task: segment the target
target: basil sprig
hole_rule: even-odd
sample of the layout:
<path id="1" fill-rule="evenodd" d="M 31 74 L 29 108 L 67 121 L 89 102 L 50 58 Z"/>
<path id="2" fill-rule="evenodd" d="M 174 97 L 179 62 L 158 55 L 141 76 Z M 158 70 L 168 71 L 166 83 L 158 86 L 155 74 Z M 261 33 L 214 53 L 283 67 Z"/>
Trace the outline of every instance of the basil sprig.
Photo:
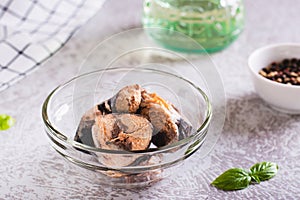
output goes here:
<path id="1" fill-rule="evenodd" d="M 217 188 L 220 189 L 227 191 L 236 190 L 247 188 L 250 184 L 254 182 L 259 183 L 262 181 L 265 181 L 270 179 L 275 176 L 278 170 L 278 165 L 274 163 L 270 162 L 260 162 L 262 163 L 257 163 L 250 168 L 250 171 L 244 169 L 238 168 L 233 168 L 226 171 L 214 180 L 211 184 Z"/>
<path id="2" fill-rule="evenodd" d="M 4 114 L 0 114 L 0 131 L 9 129 L 10 127 L 14 125 L 15 121 L 11 116 Z"/>

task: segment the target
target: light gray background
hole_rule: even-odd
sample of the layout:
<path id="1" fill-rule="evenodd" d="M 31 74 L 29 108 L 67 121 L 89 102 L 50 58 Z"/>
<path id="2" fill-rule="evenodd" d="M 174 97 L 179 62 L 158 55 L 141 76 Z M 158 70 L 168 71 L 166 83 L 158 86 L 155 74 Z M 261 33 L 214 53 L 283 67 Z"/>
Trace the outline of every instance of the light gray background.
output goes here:
<path id="1" fill-rule="evenodd" d="M 299 24 L 300 14 L 300 1 L 294 0 L 274 0 L 246 1 L 246 29 L 236 42 L 223 52 L 211 55 L 223 79 L 227 102 L 226 122 L 222 133 L 214 149 L 204 160 L 200 160 L 196 154 L 187 160 L 183 166 L 180 173 L 162 181 L 148 188 L 126 190 L 93 184 L 93 180 L 87 180 L 83 177 L 78 177 L 72 165 L 68 163 L 51 148 L 44 132 L 41 117 L 41 105 L 49 92 L 57 86 L 79 73 L 79 64 L 93 46 L 110 35 L 125 30 L 141 26 L 141 0 L 111 0 L 106 2 L 97 15 L 87 24 L 69 41 L 67 45 L 38 70 L 26 78 L 0 94 L 0 113 L 6 113 L 16 118 L 16 125 L 8 131 L 0 133 L 0 199 L 300 199 L 300 173 L 300 116 L 292 116 L 275 111 L 268 107 L 257 95 L 254 90 L 247 67 L 247 58 L 252 51 L 264 45 L 280 42 L 300 42 L 300 28 Z M 260 161 L 272 161 L 278 163 L 280 168 L 277 176 L 269 181 L 257 185 L 253 185 L 244 190 L 232 192 L 224 192 L 210 186 L 210 182 L 221 173 L 231 167 L 241 167 L 248 168 L 253 164 Z"/>

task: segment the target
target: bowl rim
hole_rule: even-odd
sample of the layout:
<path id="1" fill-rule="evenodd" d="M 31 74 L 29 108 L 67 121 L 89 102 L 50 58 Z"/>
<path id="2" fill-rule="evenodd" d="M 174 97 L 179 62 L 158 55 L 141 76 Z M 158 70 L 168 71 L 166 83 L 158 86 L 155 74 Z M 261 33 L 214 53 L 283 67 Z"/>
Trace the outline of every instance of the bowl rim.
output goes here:
<path id="1" fill-rule="evenodd" d="M 289 88 L 294 90 L 298 89 L 299 91 L 300 87 L 299 85 L 290 85 L 276 82 L 268 79 L 259 74 L 258 71 L 255 70 L 256 67 L 252 64 L 252 60 L 257 56 L 261 54 L 264 54 L 264 51 L 269 50 L 276 48 L 289 47 L 295 47 L 300 49 L 300 43 L 275 43 L 277 44 L 272 44 L 261 47 L 253 51 L 248 58 L 248 67 L 250 71 L 254 76 L 260 80 L 265 81 L 269 84 L 273 85 L 276 87 Z M 274 61 L 269 61 L 272 62 Z"/>
<path id="2" fill-rule="evenodd" d="M 202 96 L 205 102 L 206 106 L 205 118 L 199 128 L 198 128 L 189 136 L 183 139 L 166 146 L 150 149 L 135 151 L 115 150 L 103 149 L 83 144 L 78 142 L 73 139 L 68 137 L 56 129 L 52 122 L 49 120 L 48 113 L 48 103 L 57 92 L 64 87 L 76 80 L 83 77 L 88 76 L 92 74 L 109 71 L 118 70 L 131 70 L 134 68 L 126 67 L 117 67 L 113 68 L 101 69 L 79 75 L 72 78 L 68 81 L 59 85 L 53 90 L 50 93 L 45 100 L 42 106 L 42 117 L 44 124 L 51 132 L 51 137 L 53 137 L 57 140 L 73 147 L 80 150 L 94 152 L 98 153 L 121 154 L 125 155 L 128 154 L 134 154 L 139 153 L 143 154 L 148 153 L 159 153 L 177 148 L 192 141 L 195 137 L 202 134 L 207 134 L 202 132 L 203 129 L 204 131 L 206 127 L 208 127 L 212 118 L 212 106 L 208 96 L 207 96 L 205 92 L 198 87 L 192 82 L 180 76 L 168 72 L 155 69 L 147 68 L 138 68 L 137 70 L 141 71 L 144 70 L 144 71 L 160 73 L 180 79 L 190 84 Z M 47 134 L 49 138 L 49 133 L 47 133 Z"/>

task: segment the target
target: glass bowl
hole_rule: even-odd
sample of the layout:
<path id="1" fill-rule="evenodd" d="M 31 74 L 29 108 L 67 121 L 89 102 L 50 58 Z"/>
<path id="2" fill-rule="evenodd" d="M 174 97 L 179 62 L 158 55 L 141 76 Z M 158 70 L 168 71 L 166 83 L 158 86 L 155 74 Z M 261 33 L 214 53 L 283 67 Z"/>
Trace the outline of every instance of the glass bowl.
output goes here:
<path id="1" fill-rule="evenodd" d="M 89 173 L 93 173 L 93 177 L 100 184 L 105 184 L 123 187 L 130 187 L 145 186 L 158 181 L 177 171 L 175 166 L 177 166 L 199 149 L 206 137 L 212 115 L 210 102 L 206 94 L 199 88 L 191 82 L 179 76 L 164 71 L 142 68 L 110 68 L 87 73 L 79 76 L 58 87 L 50 93 L 43 104 L 42 113 L 43 120 L 46 132 L 52 146 L 57 152 L 69 161 L 79 166 L 78 171 L 87 171 L 81 168 L 88 169 Z M 119 89 L 131 84 L 139 84 L 150 92 L 154 92 L 175 105 L 180 112 L 189 122 L 193 128 L 192 132 L 183 139 L 169 145 L 158 148 L 152 148 L 145 150 L 136 152 L 122 151 L 102 149 L 86 145 L 75 141 L 74 137 L 81 118 L 86 111 L 116 94 Z M 119 161 L 124 160 L 138 160 L 142 161 L 134 164 L 124 165 Z M 109 159 L 113 161 L 107 164 L 104 159 Z M 151 162 L 141 162 L 144 160 L 151 160 Z"/>

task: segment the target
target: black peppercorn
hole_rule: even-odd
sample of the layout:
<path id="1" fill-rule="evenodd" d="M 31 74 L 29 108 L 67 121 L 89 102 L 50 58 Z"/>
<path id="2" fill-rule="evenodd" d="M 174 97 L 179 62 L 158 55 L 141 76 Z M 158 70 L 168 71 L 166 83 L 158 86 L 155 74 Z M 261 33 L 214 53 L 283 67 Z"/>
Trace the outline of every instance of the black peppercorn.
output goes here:
<path id="1" fill-rule="evenodd" d="M 280 83 L 292 85 L 300 85 L 300 59 L 295 58 L 289 59 L 285 58 L 287 59 L 284 59 L 280 62 L 272 62 L 271 64 L 264 68 L 259 71 L 259 74 L 268 79 Z"/>
<path id="2" fill-rule="evenodd" d="M 291 62 L 290 61 L 289 59 L 285 59 L 281 62 L 285 65 L 287 65 Z"/>
<path id="3" fill-rule="evenodd" d="M 292 58 L 291 61 L 292 65 L 293 64 L 297 62 L 297 59 L 296 58 Z"/>

